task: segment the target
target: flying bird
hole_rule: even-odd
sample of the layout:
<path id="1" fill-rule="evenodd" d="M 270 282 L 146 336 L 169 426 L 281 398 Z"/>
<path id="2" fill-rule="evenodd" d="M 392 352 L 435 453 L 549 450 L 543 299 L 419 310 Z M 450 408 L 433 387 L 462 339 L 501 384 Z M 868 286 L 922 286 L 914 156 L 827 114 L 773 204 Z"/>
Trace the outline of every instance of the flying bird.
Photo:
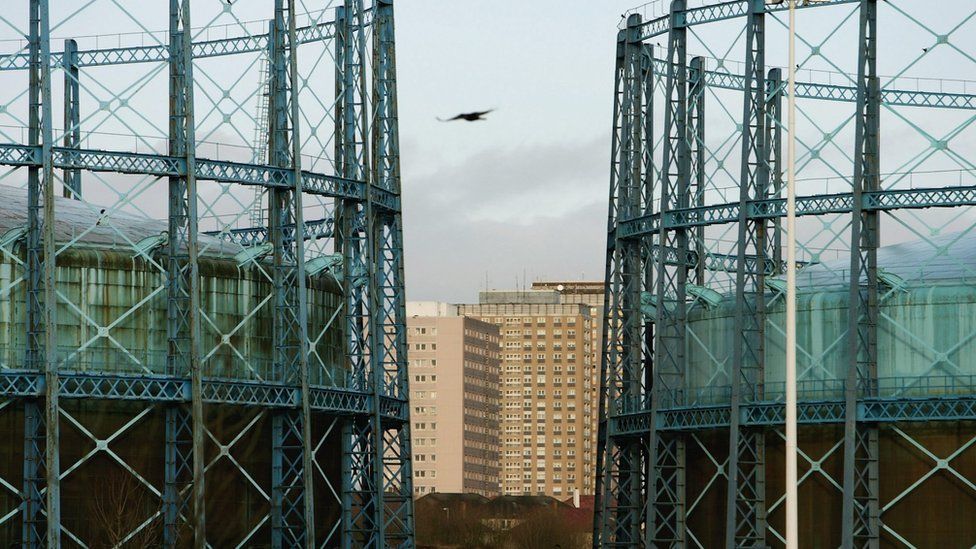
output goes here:
<path id="1" fill-rule="evenodd" d="M 459 114 L 452 118 L 447 119 L 443 119 L 439 117 L 436 119 L 442 122 L 447 122 L 459 120 L 462 120 L 470 122 L 477 121 L 482 121 L 487 120 L 483 117 L 491 112 L 495 109 L 488 109 L 490 110 Z"/>

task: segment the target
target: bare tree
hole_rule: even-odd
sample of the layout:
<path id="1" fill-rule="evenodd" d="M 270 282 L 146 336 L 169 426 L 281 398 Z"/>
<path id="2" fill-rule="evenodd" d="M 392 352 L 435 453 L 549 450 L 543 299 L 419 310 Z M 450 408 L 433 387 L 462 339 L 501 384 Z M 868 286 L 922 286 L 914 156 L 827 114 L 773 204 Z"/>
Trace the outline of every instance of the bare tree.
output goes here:
<path id="1" fill-rule="evenodd" d="M 585 542 L 585 529 L 568 521 L 564 514 L 552 509 L 543 509 L 528 513 L 521 522 L 510 530 L 506 537 L 504 547 L 524 549 L 581 549 Z"/>
<path id="2" fill-rule="evenodd" d="M 418 546 L 439 547 L 450 547 L 466 549 L 478 549 L 495 547 L 496 532 L 486 524 L 489 517 L 483 509 L 473 508 L 443 508 L 439 506 L 419 506 L 416 510 L 416 537 Z"/>
<path id="3" fill-rule="evenodd" d="M 162 505 L 156 496 L 147 490 L 136 478 L 126 471 L 114 468 L 100 479 L 99 487 L 92 496 L 89 507 L 91 524 L 96 536 L 91 547 L 154 547 L 159 545 L 161 540 L 161 517 Z"/>

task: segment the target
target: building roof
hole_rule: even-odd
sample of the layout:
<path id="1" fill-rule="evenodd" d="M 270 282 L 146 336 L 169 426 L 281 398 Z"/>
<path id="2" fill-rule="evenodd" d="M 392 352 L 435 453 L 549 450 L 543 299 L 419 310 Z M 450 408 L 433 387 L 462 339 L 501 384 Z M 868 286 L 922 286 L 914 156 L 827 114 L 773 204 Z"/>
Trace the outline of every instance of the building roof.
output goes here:
<path id="1" fill-rule="evenodd" d="M 879 248 L 877 254 L 879 270 L 884 273 L 894 276 L 911 286 L 928 285 L 935 283 L 976 279 L 976 238 L 964 233 L 952 233 L 909 242 L 900 243 Z M 797 285 L 800 290 L 816 290 L 836 286 L 849 286 L 850 259 L 846 256 L 841 259 L 810 265 L 800 270 L 797 275 Z"/>
<path id="2" fill-rule="evenodd" d="M 545 508 L 555 509 L 572 507 L 550 496 L 543 496 L 523 495 L 519 496 L 511 495 L 504 495 L 493 498 L 488 504 L 488 507 L 495 516 L 501 516 L 516 517 L 530 511 Z"/>
<path id="3" fill-rule="evenodd" d="M 55 197 L 55 240 L 60 244 L 71 242 L 75 245 L 92 248 L 116 248 L 130 255 L 136 254 L 132 246 L 145 238 L 157 236 L 167 231 L 168 225 L 166 221 L 119 212 L 102 213 L 100 206 L 87 202 Z M 0 185 L 0 236 L 10 230 L 27 226 L 28 199 L 26 189 Z M 238 244 L 225 241 L 200 233 L 199 240 L 202 257 L 230 257 L 243 249 Z"/>
<path id="4" fill-rule="evenodd" d="M 487 504 L 490 500 L 482 495 L 471 493 L 448 493 L 434 492 L 424 495 L 416 500 L 418 504 L 430 504 L 434 503 L 439 504 L 456 504 L 460 503 L 471 504 Z"/>

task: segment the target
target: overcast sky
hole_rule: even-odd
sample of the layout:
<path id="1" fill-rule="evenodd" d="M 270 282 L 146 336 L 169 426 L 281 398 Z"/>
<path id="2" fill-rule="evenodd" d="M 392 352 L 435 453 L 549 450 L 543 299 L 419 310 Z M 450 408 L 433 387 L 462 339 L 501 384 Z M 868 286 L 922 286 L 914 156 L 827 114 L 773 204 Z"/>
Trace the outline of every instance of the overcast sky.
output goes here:
<path id="1" fill-rule="evenodd" d="M 414 0 L 397 4 L 397 44 L 408 300 L 471 301 L 483 287 L 512 288 L 524 273 L 529 281 L 539 278 L 603 279 L 615 36 L 620 15 L 638 2 L 631 0 L 568 3 L 554 0 Z M 486 122 L 445 124 L 434 120 L 460 112 L 496 108 Z"/>
<path id="2" fill-rule="evenodd" d="M 397 2 L 397 38 L 408 300 L 471 301 L 483 288 L 514 288 L 518 279 L 603 279 L 615 37 L 620 15 L 641 2 L 634 0 L 571 1 L 559 0 L 413 0 Z M 974 79 L 973 22 L 970 0 L 944 0 L 939 13 L 910 2 L 887 5 L 881 17 L 880 74 Z M 857 6 L 824 9 L 831 16 L 800 16 L 802 34 L 798 45 L 799 79 L 844 84 L 851 82 L 831 71 L 856 72 Z M 832 103 L 829 112 L 814 104 L 813 117 L 799 120 L 801 177 L 823 177 L 852 171 L 853 112 Z M 934 115 L 932 111 L 910 109 L 902 113 L 884 112 L 886 152 L 883 170 L 969 168 L 969 164 L 939 153 L 924 162 L 906 162 L 931 146 L 916 128 L 928 124 L 931 135 L 943 135 L 965 119 L 956 111 Z M 723 56 L 742 48 L 741 23 L 728 29 L 689 32 L 689 55 Z M 767 19 L 767 64 L 785 66 L 785 24 L 783 17 Z M 434 117 L 496 107 L 487 122 L 442 124 Z M 736 134 L 736 129 L 720 130 L 722 96 L 711 95 L 710 136 Z M 811 162 L 806 146 L 818 144 L 830 130 L 838 134 Z M 846 246 L 845 218 L 827 236 L 833 246 Z M 725 107 L 730 117 L 739 116 L 742 92 L 728 96 Z M 918 235 L 896 224 L 887 234 L 898 240 Z M 959 82 L 927 82 L 924 86 L 954 92 Z M 972 128 L 952 139 L 957 146 L 975 141 Z M 949 35 L 951 44 L 936 47 L 937 33 Z M 909 90 L 920 83 L 904 79 L 896 85 Z M 810 54 L 812 45 L 823 45 L 822 55 Z M 710 144 L 720 151 L 728 142 Z M 935 30 L 922 30 L 920 22 Z M 800 192 L 825 192 L 818 188 Z"/>

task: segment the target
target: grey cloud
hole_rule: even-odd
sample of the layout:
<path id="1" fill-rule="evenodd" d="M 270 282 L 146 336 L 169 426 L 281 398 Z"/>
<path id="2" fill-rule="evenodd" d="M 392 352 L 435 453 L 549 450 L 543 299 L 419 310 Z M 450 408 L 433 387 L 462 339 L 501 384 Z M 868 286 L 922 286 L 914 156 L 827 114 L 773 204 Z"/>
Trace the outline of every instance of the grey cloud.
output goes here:
<path id="1" fill-rule="evenodd" d="M 605 200 L 608 173 L 609 139 L 602 137 L 578 142 L 491 149 L 429 174 L 410 174 L 405 166 L 404 191 L 405 209 L 436 207 L 439 216 L 506 221 L 524 224 L 539 218 L 557 216 L 596 200 Z"/>
<path id="2" fill-rule="evenodd" d="M 466 161 L 427 175 L 404 175 L 404 207 L 406 271 L 408 299 L 475 300 L 477 289 L 485 287 L 486 273 L 490 287 L 514 287 L 516 277 L 578 278 L 584 272 L 588 278 L 602 279 L 605 243 L 608 141 L 601 138 L 578 143 L 544 145 L 486 151 Z"/>

